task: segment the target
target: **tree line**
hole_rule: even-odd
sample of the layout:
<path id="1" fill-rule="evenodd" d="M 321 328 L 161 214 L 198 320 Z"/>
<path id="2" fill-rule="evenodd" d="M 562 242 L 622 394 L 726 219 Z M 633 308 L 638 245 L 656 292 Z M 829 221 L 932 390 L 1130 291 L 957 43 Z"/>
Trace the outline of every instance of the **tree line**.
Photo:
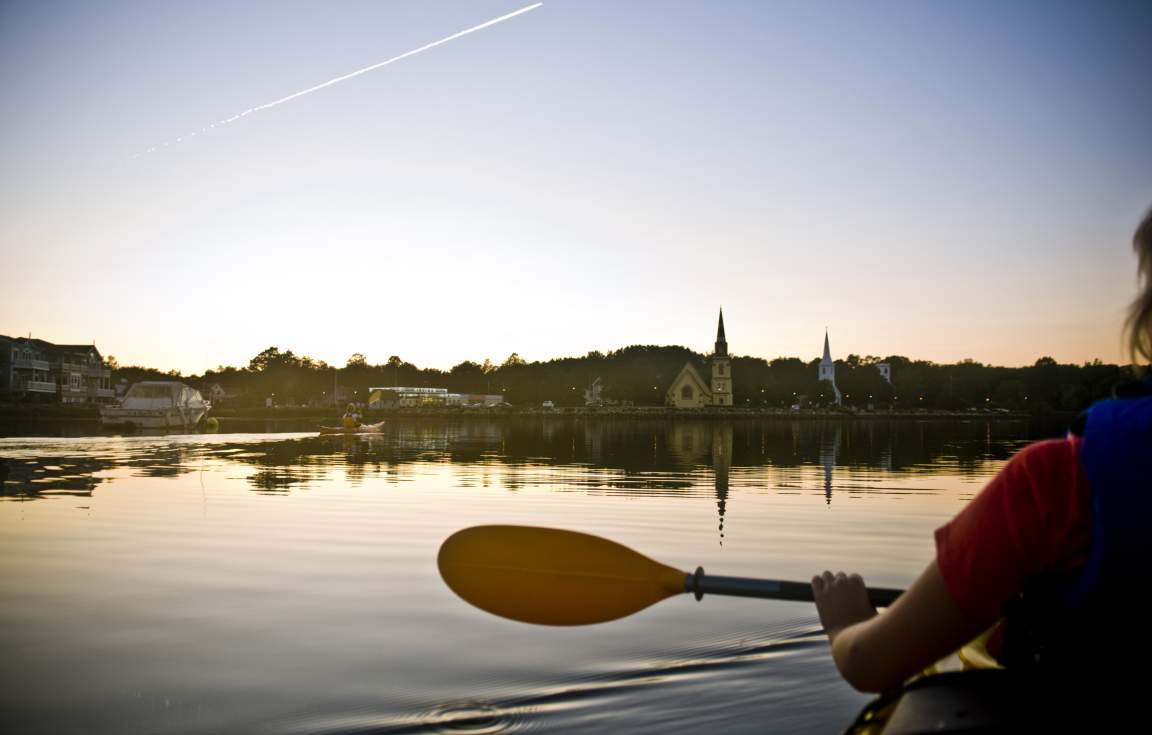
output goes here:
<path id="1" fill-rule="evenodd" d="M 435 387 L 468 394 L 503 394 L 510 405 L 536 405 L 549 400 L 558 406 L 584 406 L 584 390 L 599 378 L 606 401 L 642 406 L 663 405 L 668 388 L 686 362 L 694 364 L 706 381 L 711 373 L 709 356 L 681 346 L 635 345 L 604 353 L 595 350 L 583 356 L 528 362 L 514 352 L 499 364 L 466 360 L 447 370 L 419 367 L 395 355 L 382 364 L 370 364 L 360 352 L 352 355 L 342 367 L 274 347 L 266 348 L 242 367 L 223 366 L 183 379 L 205 391 L 217 383 L 227 394 L 226 404 L 238 407 L 262 406 L 270 396 L 279 406 L 366 401 L 371 387 L 392 386 Z M 845 406 L 905 409 L 943 409 L 992 408 L 1075 411 L 1111 394 L 1113 387 L 1132 378 L 1131 368 L 1099 362 L 1063 365 L 1046 356 L 1027 367 L 999 367 L 966 360 L 951 365 L 893 355 L 885 357 L 851 355 L 836 362 L 836 383 Z M 828 405 L 835 399 L 831 384 L 816 379 L 819 359 L 732 357 L 733 405 L 753 407 L 787 407 L 795 404 Z M 170 379 L 182 375 L 143 368 L 116 366 L 114 380 Z M 875 365 L 882 362 L 891 365 L 892 383 L 883 379 Z"/>

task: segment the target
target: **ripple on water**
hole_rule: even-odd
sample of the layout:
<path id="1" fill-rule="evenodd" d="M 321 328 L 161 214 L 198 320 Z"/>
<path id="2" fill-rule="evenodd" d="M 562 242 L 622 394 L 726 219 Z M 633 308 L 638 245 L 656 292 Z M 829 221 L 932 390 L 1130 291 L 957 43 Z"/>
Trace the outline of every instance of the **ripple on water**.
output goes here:
<path id="1" fill-rule="evenodd" d="M 733 706 L 754 711 L 780 699 L 791 669 L 811 665 L 826 655 L 826 642 L 822 632 L 807 621 L 793 621 L 778 625 L 721 637 L 706 637 L 667 651 L 637 650 L 578 673 L 537 682 L 535 686 L 512 687 L 490 682 L 499 691 L 488 698 L 462 698 L 411 710 L 408 714 L 352 712 L 296 721 L 287 731 L 344 735 L 407 735 L 411 733 L 493 733 L 538 731 L 600 731 L 659 732 L 669 727 L 683 731 L 704 730 L 715 726 L 742 729 L 732 722 Z M 830 681 L 808 693 L 821 700 Z M 784 695 L 795 707 L 812 708 L 793 695 Z"/>
<path id="2" fill-rule="evenodd" d="M 495 733 L 520 732 L 531 728 L 524 718 L 522 709 L 501 706 L 481 699 L 461 699 L 438 704 L 406 714 L 372 714 L 364 710 L 317 717 L 302 717 L 273 731 L 283 733 L 327 733 L 331 735 L 409 735 L 433 733 L 448 735 L 490 735 Z"/>
<path id="3" fill-rule="evenodd" d="M 503 709 L 496 705 L 480 700 L 472 700 L 446 703 L 433 708 L 418 718 L 435 732 L 444 733 L 468 733 L 478 735 L 511 731 L 520 720 L 514 711 Z"/>

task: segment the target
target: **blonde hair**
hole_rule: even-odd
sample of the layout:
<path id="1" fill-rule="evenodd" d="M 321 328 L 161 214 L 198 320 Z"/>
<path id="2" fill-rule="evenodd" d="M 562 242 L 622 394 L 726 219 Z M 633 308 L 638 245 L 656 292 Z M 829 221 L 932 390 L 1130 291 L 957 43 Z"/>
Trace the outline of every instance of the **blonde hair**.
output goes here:
<path id="1" fill-rule="evenodd" d="M 1140 285 L 1140 292 L 1131 305 L 1125 325 L 1130 355 L 1134 363 L 1142 360 L 1152 362 L 1152 209 L 1150 209 L 1134 234 L 1133 245 L 1138 257 L 1138 281 Z"/>

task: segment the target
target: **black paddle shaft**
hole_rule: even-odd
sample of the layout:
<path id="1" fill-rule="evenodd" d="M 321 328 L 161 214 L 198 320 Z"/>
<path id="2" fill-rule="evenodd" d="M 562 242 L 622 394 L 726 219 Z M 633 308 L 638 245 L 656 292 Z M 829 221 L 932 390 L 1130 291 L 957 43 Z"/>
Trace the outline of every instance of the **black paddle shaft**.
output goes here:
<path id="1" fill-rule="evenodd" d="M 813 602 L 814 598 L 811 584 L 799 582 L 705 575 L 702 568 L 697 568 L 696 573 L 686 575 L 685 584 L 685 591 L 694 594 L 697 600 L 708 594 Z M 884 588 L 867 588 L 870 603 L 875 607 L 888 607 L 904 590 Z"/>

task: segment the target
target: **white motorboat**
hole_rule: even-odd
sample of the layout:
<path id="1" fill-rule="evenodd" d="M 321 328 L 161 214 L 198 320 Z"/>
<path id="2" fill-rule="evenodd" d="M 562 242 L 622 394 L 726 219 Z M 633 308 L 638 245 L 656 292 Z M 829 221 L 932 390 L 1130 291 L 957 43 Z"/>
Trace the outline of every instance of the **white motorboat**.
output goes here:
<path id="1" fill-rule="evenodd" d="M 196 426 L 210 408 L 210 403 L 203 398 L 199 391 L 179 381 L 142 381 L 132 385 L 117 405 L 101 407 L 101 424 L 108 426 L 124 426 L 144 428 L 191 428 Z"/>

